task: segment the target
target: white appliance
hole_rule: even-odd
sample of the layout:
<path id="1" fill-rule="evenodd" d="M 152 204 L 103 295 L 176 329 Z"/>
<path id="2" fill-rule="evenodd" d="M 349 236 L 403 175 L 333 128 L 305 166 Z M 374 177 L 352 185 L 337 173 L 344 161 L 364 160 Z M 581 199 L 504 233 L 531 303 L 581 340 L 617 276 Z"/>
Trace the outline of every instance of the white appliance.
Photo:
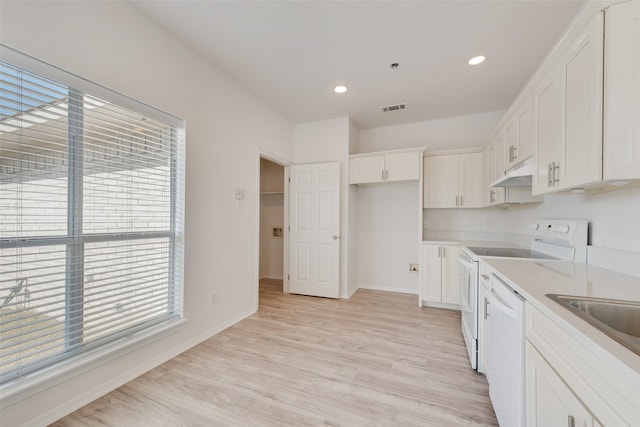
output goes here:
<path id="1" fill-rule="evenodd" d="M 495 181 L 490 185 L 493 187 L 532 187 L 532 177 L 535 173 L 535 167 L 532 156 L 505 172 L 504 176 Z"/>
<path id="2" fill-rule="evenodd" d="M 525 425 L 525 370 L 524 362 L 525 342 L 525 300 L 516 292 L 492 273 L 490 277 L 491 289 L 488 296 L 489 308 L 488 319 L 490 332 L 487 344 L 487 363 L 492 368 L 488 377 L 489 386 L 489 393 L 499 425 L 516 427 Z"/>
<path id="3" fill-rule="evenodd" d="M 478 276 L 479 272 L 478 261 L 471 255 L 463 249 L 459 253 L 460 271 L 461 310 L 462 316 L 462 331 L 472 369 L 478 370 L 478 346 L 477 342 L 478 334 L 478 288 L 479 284 Z"/>
<path id="4" fill-rule="evenodd" d="M 530 224 L 531 243 L 529 248 L 501 247 L 463 247 L 460 253 L 460 271 L 462 331 L 472 368 L 477 370 L 479 357 L 478 350 L 481 346 L 478 342 L 479 330 L 479 272 L 478 261 L 479 257 L 489 257 L 556 260 L 586 263 L 587 238 L 588 234 L 588 222 L 580 220 L 540 220 Z"/>

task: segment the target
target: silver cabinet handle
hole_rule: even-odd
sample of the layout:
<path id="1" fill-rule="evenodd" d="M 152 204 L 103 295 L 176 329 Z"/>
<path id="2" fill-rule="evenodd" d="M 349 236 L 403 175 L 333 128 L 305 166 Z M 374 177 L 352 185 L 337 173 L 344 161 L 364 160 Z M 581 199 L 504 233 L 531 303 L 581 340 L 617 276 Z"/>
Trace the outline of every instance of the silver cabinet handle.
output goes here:
<path id="1" fill-rule="evenodd" d="M 332 238 L 334 240 L 338 240 L 339 236 L 338 238 L 338 235 L 333 235 Z"/>
<path id="2" fill-rule="evenodd" d="M 385 170 L 382 170 L 381 173 L 381 180 L 383 180 L 384 182 L 385 176 Z"/>
<path id="3" fill-rule="evenodd" d="M 518 158 L 517 153 L 517 151 L 518 147 L 514 145 L 513 147 L 512 145 L 513 149 L 513 160 L 511 161 L 515 161 Z"/>
<path id="4" fill-rule="evenodd" d="M 461 194 L 460 199 L 460 207 L 463 207 L 463 197 Z"/>
<path id="5" fill-rule="evenodd" d="M 559 182 L 559 168 L 560 166 L 554 162 L 553 164 L 554 169 L 553 171 L 554 185 L 557 185 Z"/>
<path id="6" fill-rule="evenodd" d="M 548 187 L 551 187 L 553 184 L 553 163 L 549 163 L 547 168 L 548 178 Z"/>
<path id="7" fill-rule="evenodd" d="M 575 417 L 571 415 L 569 415 L 568 418 L 568 427 L 575 427 Z"/>
<path id="8" fill-rule="evenodd" d="M 487 298 L 485 296 L 484 301 L 484 317 L 485 321 L 487 319 L 489 315 L 488 311 L 488 307 L 489 303 Z"/>
<path id="9" fill-rule="evenodd" d="M 489 280 L 489 276 L 485 274 L 481 274 L 481 277 L 485 280 Z"/>
<path id="10" fill-rule="evenodd" d="M 456 203 L 456 208 L 458 205 L 458 201 L 459 197 L 457 195 L 455 198 L 456 200 L 455 205 Z"/>

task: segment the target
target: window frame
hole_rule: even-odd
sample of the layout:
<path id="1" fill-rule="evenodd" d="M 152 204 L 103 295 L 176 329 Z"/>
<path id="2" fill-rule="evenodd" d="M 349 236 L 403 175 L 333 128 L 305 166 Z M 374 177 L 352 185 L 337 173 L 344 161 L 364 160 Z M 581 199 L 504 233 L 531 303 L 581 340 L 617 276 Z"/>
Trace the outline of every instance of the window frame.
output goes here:
<path id="1" fill-rule="evenodd" d="M 69 105 L 67 122 L 74 126 L 68 126 L 67 147 L 68 158 L 67 175 L 67 228 L 65 236 L 0 238 L 0 248 L 20 248 L 64 245 L 66 249 L 65 284 L 65 352 L 36 362 L 23 372 L 5 376 L 0 385 L 3 405 L 7 398 L 18 394 L 55 374 L 75 372 L 77 367 L 96 363 L 96 356 L 125 352 L 184 322 L 182 300 L 184 281 L 183 266 L 184 226 L 185 120 L 56 67 L 0 43 L 0 58 L 7 63 L 56 82 L 66 85 L 69 89 Z M 175 144 L 171 144 L 169 162 L 170 184 L 169 231 L 150 231 L 82 234 L 83 222 L 83 143 L 82 132 L 84 108 L 83 94 L 95 96 L 117 105 L 155 119 L 171 126 L 175 133 Z M 110 335 L 106 344 L 100 339 L 77 346 L 78 340 L 82 341 L 84 303 L 72 308 L 68 299 L 82 297 L 84 280 L 73 280 L 72 276 L 84 278 L 84 246 L 89 243 L 125 241 L 164 238 L 169 239 L 168 264 L 168 283 L 173 287 L 167 298 L 167 305 L 173 316 L 148 326 L 145 322 Z M 81 260 L 79 264 L 70 265 L 71 260 Z M 67 351 L 70 347 L 78 347 L 71 351 Z"/>

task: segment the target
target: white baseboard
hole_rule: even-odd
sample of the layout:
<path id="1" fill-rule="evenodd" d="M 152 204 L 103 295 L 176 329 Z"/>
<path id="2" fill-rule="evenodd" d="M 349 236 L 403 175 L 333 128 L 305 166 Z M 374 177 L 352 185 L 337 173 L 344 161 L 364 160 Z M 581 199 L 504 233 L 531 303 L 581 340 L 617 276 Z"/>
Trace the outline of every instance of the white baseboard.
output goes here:
<path id="1" fill-rule="evenodd" d="M 422 306 L 425 307 L 430 307 L 446 309 L 459 311 L 461 310 L 459 306 L 454 304 L 442 303 L 430 302 L 423 300 L 422 302 Z"/>
<path id="2" fill-rule="evenodd" d="M 357 286 L 351 290 L 347 290 L 347 292 L 342 294 L 340 297 L 340 298 L 345 299 L 350 299 L 353 295 L 359 288 Z"/>
<path id="3" fill-rule="evenodd" d="M 181 344 L 180 346 L 172 348 L 163 353 L 136 366 L 111 380 L 83 393 L 76 398 L 69 401 L 64 406 L 59 406 L 28 422 L 28 426 L 37 426 L 48 425 L 101 397 L 145 373 L 166 362 L 211 337 L 217 334 L 250 316 L 256 312 L 255 310 L 249 310 Z"/>
<path id="4" fill-rule="evenodd" d="M 418 289 L 401 288 L 389 286 L 385 286 L 365 284 L 361 284 L 355 289 L 364 289 L 377 290 L 391 292 L 395 292 L 409 294 L 418 295 L 419 292 Z"/>

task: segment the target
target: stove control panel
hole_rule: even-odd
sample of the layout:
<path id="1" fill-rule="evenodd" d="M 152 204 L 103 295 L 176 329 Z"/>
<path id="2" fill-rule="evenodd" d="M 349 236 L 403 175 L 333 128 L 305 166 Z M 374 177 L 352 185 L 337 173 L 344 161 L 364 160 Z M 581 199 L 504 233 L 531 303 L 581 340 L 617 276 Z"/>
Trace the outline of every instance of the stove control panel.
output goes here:
<path id="1" fill-rule="evenodd" d="M 528 227 L 532 238 L 532 248 L 539 250 L 543 252 L 552 254 L 562 259 L 571 260 L 575 262 L 586 262 L 588 237 L 588 221 L 580 220 L 539 220 L 531 223 Z"/>
<path id="2" fill-rule="evenodd" d="M 588 229 L 588 222 L 580 220 L 541 220 L 531 223 L 528 227 L 532 236 L 543 240 L 549 239 L 573 242 L 577 244 L 586 244 Z"/>

